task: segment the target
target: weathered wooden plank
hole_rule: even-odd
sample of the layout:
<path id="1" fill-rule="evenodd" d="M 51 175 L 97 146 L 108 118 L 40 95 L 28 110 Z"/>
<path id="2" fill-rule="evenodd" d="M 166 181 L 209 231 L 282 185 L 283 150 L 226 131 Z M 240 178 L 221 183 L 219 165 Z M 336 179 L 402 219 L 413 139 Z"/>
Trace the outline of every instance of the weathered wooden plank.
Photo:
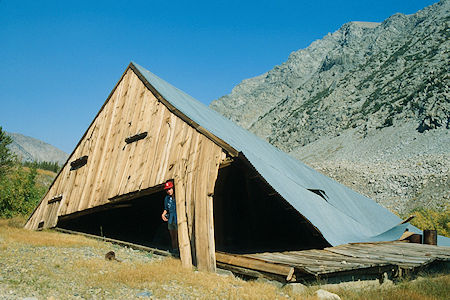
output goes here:
<path id="1" fill-rule="evenodd" d="M 270 273 L 260 272 L 253 270 L 240 267 L 223 263 L 217 262 L 217 266 L 222 269 L 228 270 L 236 274 L 250 278 L 263 278 L 271 280 L 276 280 L 281 282 L 285 282 L 285 278 L 276 274 Z"/>
<path id="2" fill-rule="evenodd" d="M 379 255 L 372 253 L 363 253 L 353 250 L 352 251 L 341 249 L 327 249 L 327 251 L 332 251 L 330 252 L 338 253 L 349 256 L 353 257 L 357 257 L 373 259 L 373 260 L 377 259 L 383 262 L 398 263 L 410 263 L 419 265 L 420 264 L 426 261 L 427 260 L 420 260 L 422 261 L 407 259 L 409 258 L 405 258 L 398 256 L 397 257 L 391 256 L 387 256 Z"/>
<path id="3" fill-rule="evenodd" d="M 450 254 L 450 247 L 440 246 L 422 244 L 408 243 L 400 243 L 396 242 L 391 244 L 393 245 L 391 246 L 401 245 L 402 248 L 414 251 L 421 252 L 426 251 L 432 253 L 440 253 L 444 255 L 446 255 Z"/>
<path id="4" fill-rule="evenodd" d="M 98 205 L 104 200 L 99 197 L 103 194 L 103 189 L 108 188 L 107 183 L 113 174 L 117 160 L 117 153 L 119 146 L 115 143 L 119 140 L 121 128 L 115 126 L 119 124 L 124 105 L 123 99 L 129 84 L 131 77 L 131 75 L 128 71 L 118 86 L 110 100 L 105 106 L 110 106 L 106 117 L 103 123 L 98 125 L 102 127 L 98 137 L 103 141 L 98 146 L 100 147 L 98 151 L 100 152 L 99 162 L 96 169 L 93 174 L 95 179 L 93 185 L 90 189 L 90 197 L 88 201 L 88 207 Z"/>
<path id="5" fill-rule="evenodd" d="M 185 142 L 188 134 L 188 130 L 189 126 L 185 123 L 180 120 L 180 121 L 176 123 L 175 134 L 171 148 L 167 160 L 163 174 L 163 178 L 174 178 L 177 168 L 177 164 L 182 158 L 183 151 Z"/>
<path id="6" fill-rule="evenodd" d="M 206 150 L 207 144 L 204 138 L 200 136 L 199 146 L 199 150 L 197 158 L 194 163 L 195 165 L 195 179 L 193 184 L 195 213 L 194 218 L 194 230 L 196 258 L 198 268 L 203 271 L 207 270 L 207 257 L 206 259 L 207 252 L 205 240 L 206 230 L 205 226 L 206 222 L 206 188 L 205 184 L 207 171 L 205 167 L 207 167 L 206 156 L 202 155 Z M 197 166 L 203 166 L 200 168 Z"/>
<path id="7" fill-rule="evenodd" d="M 163 123 L 165 111 L 165 107 L 155 99 L 155 101 L 151 100 L 154 107 L 151 116 L 150 114 L 149 134 L 148 138 L 149 142 L 148 146 L 152 151 L 147 153 L 143 159 L 145 160 L 143 167 L 145 171 L 141 178 L 141 186 L 150 186 L 156 183 L 151 181 L 154 172 L 155 157 L 156 155 L 155 150 L 158 144 L 160 136 L 161 131 L 159 130 Z"/>
<path id="8" fill-rule="evenodd" d="M 138 151 L 135 156 L 136 156 L 133 162 L 133 167 L 131 173 L 132 173 L 132 177 L 124 193 L 130 192 L 136 189 L 141 189 L 142 183 L 141 179 L 144 171 L 143 166 L 146 161 L 146 157 L 151 149 L 148 148 L 150 135 L 149 137 L 148 132 L 152 128 L 147 125 L 151 122 L 144 117 L 152 116 L 152 108 L 156 106 L 153 99 L 150 97 L 151 93 L 148 90 L 144 89 L 141 95 L 142 100 L 143 104 L 139 115 L 139 119 L 137 122 L 137 127 L 136 131 L 141 132 L 147 132 L 147 137 L 137 142 Z"/>
<path id="9" fill-rule="evenodd" d="M 137 169 L 139 166 L 142 159 L 140 155 L 143 150 L 143 144 L 142 140 L 133 143 L 135 146 L 131 147 L 128 162 L 124 171 L 126 181 L 121 183 L 118 194 L 124 194 L 132 191 L 137 189 L 136 183 L 137 181 Z M 143 117 L 144 112 L 147 106 L 150 105 L 144 95 L 149 92 L 142 83 L 137 80 L 137 86 L 136 95 L 132 96 L 136 99 L 137 104 L 134 109 L 134 112 L 132 116 L 132 119 L 128 121 L 129 126 L 130 134 L 135 134 L 139 132 L 146 132 L 146 135 L 148 135 L 148 129 L 143 127 L 142 121 Z M 128 144 L 123 147 L 131 146 Z"/>
<path id="10" fill-rule="evenodd" d="M 209 147 L 211 148 L 211 152 L 207 154 L 209 160 L 208 165 L 208 169 L 206 187 L 206 237 L 208 245 L 207 246 L 208 253 L 207 254 L 207 263 L 209 271 L 215 271 L 216 266 L 215 249 L 214 226 L 214 218 L 213 197 L 214 189 L 218 174 L 219 167 L 221 159 L 222 149 L 218 147 L 214 143 L 209 143 Z"/>
<path id="11" fill-rule="evenodd" d="M 383 243 L 378 245 L 344 245 L 339 247 L 342 249 L 346 249 L 365 255 L 370 255 L 374 254 L 378 257 L 383 257 L 387 259 L 398 260 L 406 260 L 403 258 L 407 257 L 408 261 L 412 263 L 416 262 L 421 263 L 427 260 L 427 258 L 423 256 L 415 256 L 407 255 L 403 254 L 400 247 L 396 250 L 387 248 Z"/>
<path id="12" fill-rule="evenodd" d="M 401 255 L 406 256 L 413 258 L 422 258 L 433 255 L 431 251 L 425 251 L 425 249 L 421 248 L 414 249 L 410 248 L 402 247 L 402 245 L 383 244 L 376 248 L 376 251 L 380 253 L 393 254 Z M 444 257 L 446 257 L 444 256 L 450 257 L 450 250 L 447 255 L 444 253 L 440 253 L 437 250 L 433 256 L 438 255 Z M 367 249 L 367 247 L 363 246 L 358 246 L 357 249 Z"/>
<path id="13" fill-rule="evenodd" d="M 98 122 L 91 127 L 92 129 L 89 134 L 86 135 L 87 139 L 89 142 L 88 155 L 89 153 L 89 162 L 90 164 L 87 169 L 87 174 L 85 177 L 85 181 L 83 185 L 80 197 L 80 200 L 76 209 L 77 211 L 81 210 L 89 205 L 89 194 L 91 190 L 93 184 L 93 180 L 95 172 L 99 164 L 100 146 L 101 140 L 98 135 L 100 130 L 99 126 L 105 119 L 108 112 L 109 107 L 105 109 L 104 113 L 99 115 Z"/>
<path id="14" fill-rule="evenodd" d="M 174 145 L 175 136 L 178 134 L 177 129 L 177 122 L 179 119 L 175 115 L 171 114 L 167 120 L 168 133 L 166 142 L 165 142 L 158 164 L 156 176 L 156 182 L 162 182 L 168 179 L 166 175 L 168 164 L 168 157 L 172 151 L 178 151 Z"/>
<path id="15" fill-rule="evenodd" d="M 278 253 L 276 255 L 259 257 L 261 259 L 273 262 L 284 263 L 289 264 L 297 268 L 301 268 L 310 273 L 317 274 L 327 272 L 332 272 L 362 268 L 370 267 L 374 265 L 355 263 L 348 263 L 324 261 L 321 260 L 309 259 L 303 257 L 289 256 L 287 255 L 283 256 L 279 256 Z"/>
<path id="16" fill-rule="evenodd" d="M 78 179 L 78 185 L 74 195 L 71 195 L 70 198 L 73 204 L 72 211 L 78 211 L 80 207 L 84 207 L 85 203 L 84 199 L 82 197 L 84 190 L 85 192 L 86 186 L 87 178 L 91 168 L 93 167 L 92 156 L 90 160 L 88 159 L 91 154 L 92 142 L 88 137 L 93 134 L 93 129 L 94 131 L 95 125 L 89 129 L 85 138 L 83 150 L 84 156 L 88 157 L 87 158 L 87 165 L 85 165 L 79 169 L 76 170 Z"/>
<path id="17" fill-rule="evenodd" d="M 150 185 L 158 183 L 162 183 L 158 179 L 158 173 L 159 167 L 163 153 L 163 150 L 166 149 L 166 146 L 170 138 L 170 128 L 168 124 L 170 123 L 170 111 L 164 109 L 160 128 L 156 129 L 159 130 L 156 139 L 156 144 L 154 150 L 154 155 L 151 170 L 149 183 Z"/>
<path id="18" fill-rule="evenodd" d="M 181 218 L 178 219 L 179 233 L 181 239 L 179 240 L 180 256 L 182 259 L 182 263 L 188 266 L 193 263 L 193 253 L 195 253 L 195 249 L 193 249 L 192 223 L 192 219 L 189 219 L 188 208 L 192 200 L 191 188 L 188 173 L 189 158 L 189 151 L 193 138 L 194 130 L 187 126 L 186 131 L 185 140 L 181 141 L 180 144 L 181 149 L 174 167 L 174 174 L 173 176 L 177 186 L 177 184 L 182 186 L 182 191 L 176 190 L 176 193 L 181 193 L 182 200 L 179 203 L 177 199 L 177 211 L 181 211 Z M 183 263 L 183 256 L 185 257 L 186 263 Z"/>
<path id="19" fill-rule="evenodd" d="M 189 147 L 188 155 L 190 158 L 187 164 L 186 196 L 187 194 L 188 196 L 186 199 L 186 210 L 188 225 L 189 234 L 191 238 L 191 248 L 193 252 L 193 258 L 197 259 L 196 258 L 195 249 L 195 240 L 194 227 L 195 221 L 194 217 L 195 193 L 195 185 L 197 176 L 196 171 L 199 152 L 200 147 L 201 143 L 201 136 L 197 134 L 193 134 L 193 140 Z"/>
<path id="20" fill-rule="evenodd" d="M 321 268 L 322 269 L 323 268 L 314 261 L 306 260 L 302 260 L 301 258 L 297 258 L 286 255 L 279 255 L 279 253 L 265 253 L 264 256 L 258 256 L 258 258 L 265 261 L 269 261 L 274 263 L 278 263 L 289 264 L 296 267 L 300 268 L 304 268 L 306 270 Z M 251 257 L 256 258 L 255 256 L 251 256 Z"/>
<path id="21" fill-rule="evenodd" d="M 313 252 L 310 250 L 305 250 L 307 251 L 302 251 L 294 252 L 301 256 L 307 257 L 312 259 L 330 261 L 343 262 L 353 264 L 362 264 L 370 266 L 380 265 L 380 260 L 372 260 L 365 258 L 355 258 L 334 253 L 329 252 L 322 250 L 318 250 L 316 251 L 320 253 Z M 301 253 L 301 252 L 305 252 L 306 253 Z"/>
<path id="22" fill-rule="evenodd" d="M 184 267 L 188 268 L 192 268 L 192 256 L 190 239 L 187 222 L 186 207 L 186 186 L 185 161 L 180 161 L 177 166 L 176 174 L 174 177 L 175 187 L 175 191 L 177 215 L 178 235 L 178 240 L 181 260 Z"/>
<path id="23" fill-rule="evenodd" d="M 359 261 L 359 262 L 355 261 L 351 262 L 352 261 L 347 261 L 343 256 L 339 261 L 326 259 L 325 257 L 320 259 L 308 257 L 309 256 L 299 255 L 295 255 L 293 254 L 288 257 L 290 257 L 294 260 L 298 260 L 299 264 L 303 265 L 304 264 L 314 266 L 318 265 L 322 266 L 342 268 L 344 265 L 346 269 L 347 268 L 356 268 L 367 267 L 375 265 L 375 263 L 371 263 L 363 262 Z M 380 264 L 378 262 L 376 265 Z"/>
<path id="24" fill-rule="evenodd" d="M 216 252 L 216 260 L 221 263 L 250 269 L 272 273 L 284 276 L 286 278 L 287 276 L 292 274 L 293 267 L 288 265 L 276 264 L 270 263 L 256 259 L 235 255 L 220 252 Z"/>
<path id="25" fill-rule="evenodd" d="M 119 140 L 115 143 L 120 146 L 118 161 L 120 163 L 116 166 L 115 175 L 109 184 L 112 189 L 113 193 L 104 193 L 102 198 L 119 195 L 123 192 L 124 186 L 131 176 L 127 172 L 131 161 L 133 153 L 137 145 L 136 143 L 128 144 L 124 141 L 125 137 L 134 134 L 134 130 L 131 129 L 134 121 L 134 116 L 139 108 L 140 100 L 137 96 L 139 92 L 140 82 L 135 76 L 132 76 L 127 96 L 123 98 L 125 102 L 124 113 L 122 115 L 121 122 L 116 126 L 120 126 L 123 130 Z"/>
<path id="26" fill-rule="evenodd" d="M 70 184 L 71 187 L 66 194 L 68 199 L 67 204 L 67 211 L 72 212 L 76 210 L 78 206 L 79 197 L 79 193 L 81 189 L 81 184 L 84 178 L 86 169 L 90 166 L 85 165 L 81 168 L 74 170 L 70 171 L 70 175 L 71 179 Z M 79 146 L 76 152 L 74 157 L 81 157 L 87 152 L 88 144 L 85 140 Z"/>
<path id="27" fill-rule="evenodd" d="M 96 192 L 96 201 L 93 205 L 98 205 L 103 199 L 107 199 L 116 196 L 119 185 L 118 181 L 120 180 L 123 174 L 120 171 L 126 163 L 126 160 L 129 149 L 126 149 L 124 139 L 129 132 L 128 123 L 129 118 L 135 99 L 130 97 L 134 92 L 134 83 L 137 82 L 133 75 L 129 73 L 128 80 L 123 87 L 123 93 L 119 95 L 119 98 L 116 105 L 115 115 L 110 130 L 112 134 L 110 141 L 107 147 L 105 159 L 108 165 L 107 170 L 101 174 L 101 184 Z"/>

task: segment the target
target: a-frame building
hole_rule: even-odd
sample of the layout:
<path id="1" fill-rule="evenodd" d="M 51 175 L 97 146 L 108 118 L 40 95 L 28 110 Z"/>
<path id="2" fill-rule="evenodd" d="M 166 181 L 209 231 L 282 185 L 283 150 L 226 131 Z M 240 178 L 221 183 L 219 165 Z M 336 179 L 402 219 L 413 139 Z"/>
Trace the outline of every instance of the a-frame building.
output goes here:
<path id="1" fill-rule="evenodd" d="M 131 63 L 126 70 L 26 224 L 27 229 L 63 227 L 124 239 L 132 237 L 133 241 L 164 244 L 160 233 L 163 196 L 162 185 L 168 179 L 174 180 L 177 206 L 180 254 L 183 265 L 190 266 L 194 263 L 202 270 L 215 270 L 215 248 L 233 251 L 271 250 L 316 248 L 353 242 L 388 240 L 396 240 L 406 229 L 417 230 L 408 224 L 402 224 L 400 219 L 373 201 L 343 186 L 313 170 L 233 123 L 135 63 Z"/>

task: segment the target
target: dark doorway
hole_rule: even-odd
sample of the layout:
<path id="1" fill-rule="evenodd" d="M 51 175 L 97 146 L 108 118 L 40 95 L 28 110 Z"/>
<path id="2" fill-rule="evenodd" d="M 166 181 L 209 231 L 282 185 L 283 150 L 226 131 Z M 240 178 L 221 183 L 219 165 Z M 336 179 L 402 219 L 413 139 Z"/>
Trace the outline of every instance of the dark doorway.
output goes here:
<path id="1" fill-rule="evenodd" d="M 57 227 L 101 236 L 164 250 L 170 249 L 170 238 L 166 223 L 161 218 L 161 214 L 163 210 L 163 200 L 166 193 L 162 190 L 148 195 L 142 196 L 129 200 L 109 204 L 102 207 L 97 207 L 90 214 L 88 210 L 84 215 L 72 215 L 60 217 L 58 221 Z"/>
<path id="2" fill-rule="evenodd" d="M 238 158 L 230 166 L 220 169 L 214 192 L 214 218 L 216 250 L 235 253 L 250 253 L 270 251 L 286 251 L 324 248 L 329 245 L 315 228 L 295 209 L 268 185 L 265 181 L 248 162 L 245 158 Z"/>

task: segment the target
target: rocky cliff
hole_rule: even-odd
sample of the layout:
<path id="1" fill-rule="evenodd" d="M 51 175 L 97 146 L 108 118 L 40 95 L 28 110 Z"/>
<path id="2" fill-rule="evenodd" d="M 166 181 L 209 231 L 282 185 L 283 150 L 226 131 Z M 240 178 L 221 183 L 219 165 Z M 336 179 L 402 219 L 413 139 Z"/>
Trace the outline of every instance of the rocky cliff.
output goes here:
<path id="1" fill-rule="evenodd" d="M 443 0 L 412 15 L 395 14 L 381 23 L 350 22 L 304 49 L 292 53 L 286 62 L 259 76 L 245 80 L 233 89 L 231 93 L 211 103 L 212 108 L 273 144 L 326 174 L 385 205 L 395 211 L 404 212 L 419 206 L 443 207 L 449 204 L 450 138 L 449 134 L 450 120 L 449 81 L 450 59 L 450 0 Z"/>

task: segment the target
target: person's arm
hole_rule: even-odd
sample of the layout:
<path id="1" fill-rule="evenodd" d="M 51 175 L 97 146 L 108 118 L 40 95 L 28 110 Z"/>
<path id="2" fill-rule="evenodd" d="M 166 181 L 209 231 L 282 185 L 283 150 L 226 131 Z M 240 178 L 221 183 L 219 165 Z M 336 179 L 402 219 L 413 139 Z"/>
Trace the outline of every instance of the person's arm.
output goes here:
<path id="1" fill-rule="evenodd" d="M 167 197 L 165 197 L 164 200 L 164 208 L 163 212 L 161 216 L 163 221 L 167 222 L 168 220 L 169 219 L 165 216 L 168 214 L 168 210 Z"/>
<path id="2" fill-rule="evenodd" d="M 167 210 L 164 210 L 161 216 L 163 221 L 167 222 L 168 220 L 166 216 L 167 212 Z"/>

